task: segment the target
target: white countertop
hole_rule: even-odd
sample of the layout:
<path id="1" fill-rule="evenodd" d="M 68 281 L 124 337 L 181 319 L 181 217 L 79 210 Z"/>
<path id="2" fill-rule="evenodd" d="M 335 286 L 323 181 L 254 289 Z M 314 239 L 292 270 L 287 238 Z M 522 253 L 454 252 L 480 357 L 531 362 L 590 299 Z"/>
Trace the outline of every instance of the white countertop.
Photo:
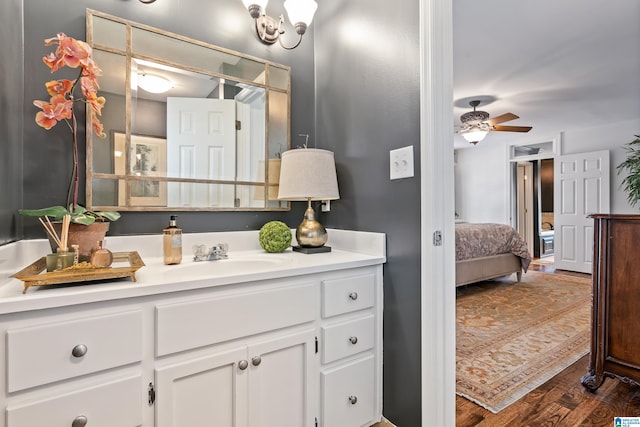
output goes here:
<path id="1" fill-rule="evenodd" d="M 51 251 L 47 240 L 24 240 L 0 247 L 0 314 L 10 313 L 122 298 L 127 298 L 164 293 L 323 272 L 330 269 L 337 270 L 381 264 L 386 262 L 385 234 L 330 229 L 327 245 L 333 247 L 331 252 L 308 255 L 288 250 L 282 253 L 267 253 L 260 248 L 258 241 L 258 231 L 183 234 L 183 259 L 181 264 L 168 266 L 162 263 L 162 235 L 126 236 L 106 236 L 106 247 L 114 252 L 138 252 L 145 265 L 136 272 L 136 282 L 126 279 L 119 279 L 112 282 L 31 287 L 23 294 L 23 282 L 10 276 Z M 193 262 L 191 246 L 201 243 L 209 247 L 219 243 L 229 243 L 228 259 L 212 261 Z"/>

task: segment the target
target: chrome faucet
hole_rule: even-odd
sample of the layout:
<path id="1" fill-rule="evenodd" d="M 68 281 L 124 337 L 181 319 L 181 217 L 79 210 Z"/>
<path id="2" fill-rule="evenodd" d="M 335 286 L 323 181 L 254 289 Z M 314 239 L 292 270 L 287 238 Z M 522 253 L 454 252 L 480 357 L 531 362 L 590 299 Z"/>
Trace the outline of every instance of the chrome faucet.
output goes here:
<path id="1" fill-rule="evenodd" d="M 198 245 L 194 245 L 193 249 L 194 255 L 193 262 L 219 260 L 228 258 L 228 243 L 219 243 L 207 250 L 206 246 L 203 244 Z"/>

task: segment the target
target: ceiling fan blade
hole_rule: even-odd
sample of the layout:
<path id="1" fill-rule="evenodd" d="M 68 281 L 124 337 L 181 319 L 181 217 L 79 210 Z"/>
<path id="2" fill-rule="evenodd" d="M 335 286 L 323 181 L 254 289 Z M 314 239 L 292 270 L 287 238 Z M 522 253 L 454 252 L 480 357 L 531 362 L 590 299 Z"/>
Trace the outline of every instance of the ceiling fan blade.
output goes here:
<path id="1" fill-rule="evenodd" d="M 512 113 L 506 113 L 489 119 L 485 122 L 492 126 L 501 123 L 517 119 L 520 117 Z"/>
<path id="2" fill-rule="evenodd" d="M 530 126 L 505 126 L 495 125 L 497 126 L 493 126 L 493 130 L 496 131 L 521 132 L 528 132 L 533 128 Z"/>

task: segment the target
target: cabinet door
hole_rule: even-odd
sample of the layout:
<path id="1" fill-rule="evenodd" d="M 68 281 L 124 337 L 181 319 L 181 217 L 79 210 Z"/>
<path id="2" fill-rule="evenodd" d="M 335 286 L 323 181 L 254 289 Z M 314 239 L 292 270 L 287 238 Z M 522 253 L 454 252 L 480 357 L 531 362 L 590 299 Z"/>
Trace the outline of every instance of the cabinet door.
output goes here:
<path id="1" fill-rule="evenodd" d="M 249 426 L 254 427 L 312 427 L 315 423 L 315 408 L 312 406 L 316 400 L 314 393 L 316 387 L 314 377 L 315 333 L 313 328 L 302 332 L 283 336 L 249 346 Z"/>
<path id="2" fill-rule="evenodd" d="M 247 383 L 246 346 L 241 347 L 156 369 L 157 396 L 156 403 L 156 427 L 210 426 L 223 427 L 247 427 Z"/>

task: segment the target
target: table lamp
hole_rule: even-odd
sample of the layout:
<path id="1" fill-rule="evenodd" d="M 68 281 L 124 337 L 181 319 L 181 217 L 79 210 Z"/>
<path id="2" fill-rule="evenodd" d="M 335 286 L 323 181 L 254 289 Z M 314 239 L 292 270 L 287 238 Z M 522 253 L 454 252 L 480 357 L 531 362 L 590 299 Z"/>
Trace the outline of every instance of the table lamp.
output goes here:
<path id="1" fill-rule="evenodd" d="M 294 246 L 292 250 L 308 254 L 331 251 L 330 247 L 324 245 L 328 238 L 326 230 L 315 218 L 315 213 L 311 205 L 311 201 L 328 200 L 334 200 L 339 199 L 336 171 L 333 152 L 320 149 L 302 148 L 285 151 L 281 157 L 281 164 L 278 199 L 292 201 L 307 201 L 307 208 L 302 222 L 296 230 L 296 239 L 299 246 Z"/>

